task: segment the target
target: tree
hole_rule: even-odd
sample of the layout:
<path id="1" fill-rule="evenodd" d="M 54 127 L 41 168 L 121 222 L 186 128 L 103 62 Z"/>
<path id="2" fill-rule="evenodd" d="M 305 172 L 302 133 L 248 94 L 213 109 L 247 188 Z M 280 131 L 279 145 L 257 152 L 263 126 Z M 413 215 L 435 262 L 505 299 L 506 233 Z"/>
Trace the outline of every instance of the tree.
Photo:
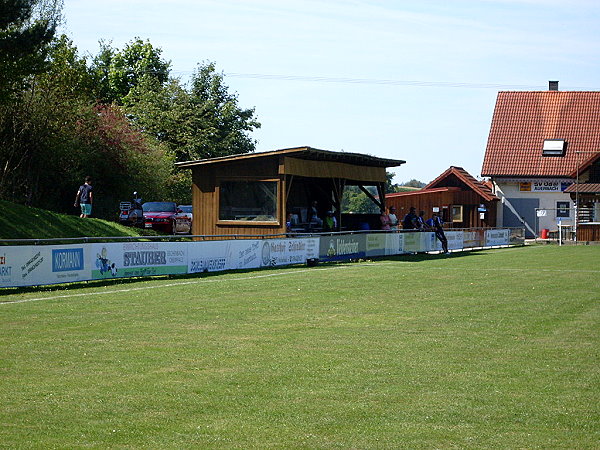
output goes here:
<path id="1" fill-rule="evenodd" d="M 5 102 L 19 92 L 26 86 L 28 78 L 32 75 L 42 73 L 47 67 L 47 55 L 48 45 L 52 41 L 60 15 L 62 4 L 59 0 L 3 0 L 0 4 L 0 102 Z"/>
<path id="2" fill-rule="evenodd" d="M 159 80 L 145 79 L 133 88 L 124 100 L 124 105 L 131 117 L 139 127 L 168 145 L 177 161 L 184 161 L 243 153 L 254 151 L 256 143 L 248 134 L 256 128 L 260 128 L 260 123 L 254 118 L 254 108 L 244 109 L 239 106 L 237 95 L 230 93 L 224 83 L 222 74 L 216 73 L 214 63 L 207 63 L 199 66 L 197 71 L 193 74 L 189 89 L 183 86 L 178 81 L 171 79 L 167 84 L 161 84 Z"/>
<path id="3" fill-rule="evenodd" d="M 101 42 L 100 53 L 93 59 L 92 68 L 96 75 L 99 87 L 99 97 L 101 102 L 123 104 L 130 92 L 144 80 L 154 80 L 159 87 L 169 81 L 170 67 L 170 62 L 163 60 L 161 56 L 162 50 L 153 46 L 149 41 L 144 41 L 136 37 L 132 42 L 128 43 L 122 51 L 113 48 L 108 44 Z"/>

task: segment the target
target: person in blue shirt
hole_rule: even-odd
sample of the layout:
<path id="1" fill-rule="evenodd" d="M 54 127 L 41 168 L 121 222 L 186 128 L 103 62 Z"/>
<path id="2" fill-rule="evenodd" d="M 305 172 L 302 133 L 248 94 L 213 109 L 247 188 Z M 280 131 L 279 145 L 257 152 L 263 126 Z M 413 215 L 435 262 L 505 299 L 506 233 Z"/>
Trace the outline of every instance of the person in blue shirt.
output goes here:
<path id="1" fill-rule="evenodd" d="M 425 222 L 432 229 L 433 229 L 438 240 L 441 242 L 443 251 L 445 254 L 449 254 L 448 247 L 448 242 L 443 229 L 443 221 L 439 215 L 434 212 L 431 218 Z"/>
<path id="2" fill-rule="evenodd" d="M 90 216 L 92 211 L 93 196 L 92 181 L 91 177 L 87 176 L 83 185 L 79 187 L 76 197 L 74 207 L 80 206 L 81 212 L 80 218 L 86 218 Z"/>

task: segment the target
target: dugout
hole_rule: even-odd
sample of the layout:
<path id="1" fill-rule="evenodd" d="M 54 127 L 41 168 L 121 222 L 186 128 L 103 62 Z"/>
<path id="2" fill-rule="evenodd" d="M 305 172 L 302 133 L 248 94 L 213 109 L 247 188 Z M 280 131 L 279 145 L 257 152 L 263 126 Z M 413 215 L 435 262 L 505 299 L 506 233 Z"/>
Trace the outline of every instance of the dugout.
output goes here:
<path id="1" fill-rule="evenodd" d="M 318 216 L 324 218 L 329 210 L 333 211 L 340 230 L 358 229 L 361 225 L 340 212 L 344 187 L 352 185 L 361 187 L 378 207 L 385 207 L 386 168 L 403 165 L 406 161 L 380 158 L 363 154 L 322 150 L 309 147 L 292 148 L 256 153 L 251 153 L 177 163 L 177 167 L 192 170 L 193 235 L 244 235 L 253 236 L 287 233 L 286 220 L 292 215 L 294 232 L 321 232 L 320 227 L 309 224 L 310 206 L 313 201 L 317 201 Z M 367 191 L 366 186 L 376 186 L 378 195 L 372 195 Z"/>

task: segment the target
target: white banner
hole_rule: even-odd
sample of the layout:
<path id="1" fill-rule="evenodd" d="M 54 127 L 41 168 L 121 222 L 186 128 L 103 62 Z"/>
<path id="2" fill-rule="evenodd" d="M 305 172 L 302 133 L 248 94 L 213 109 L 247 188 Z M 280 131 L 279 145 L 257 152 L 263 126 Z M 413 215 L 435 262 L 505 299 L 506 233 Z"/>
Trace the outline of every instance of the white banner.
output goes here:
<path id="1" fill-rule="evenodd" d="M 0 287 L 43 285 L 48 284 L 65 283 L 90 279 L 89 246 L 82 244 L 78 245 L 48 246 L 32 246 L 0 247 Z"/>
<path id="2" fill-rule="evenodd" d="M 493 230 L 485 230 L 485 246 L 491 246 L 508 245 L 509 243 L 510 230 L 506 229 L 497 229 Z"/>

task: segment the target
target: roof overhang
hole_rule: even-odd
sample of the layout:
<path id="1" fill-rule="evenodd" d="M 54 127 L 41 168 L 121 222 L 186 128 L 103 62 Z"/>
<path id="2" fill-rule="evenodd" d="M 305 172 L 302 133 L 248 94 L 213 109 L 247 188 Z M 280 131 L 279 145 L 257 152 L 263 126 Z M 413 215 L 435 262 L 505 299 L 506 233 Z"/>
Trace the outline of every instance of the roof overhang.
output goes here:
<path id="1" fill-rule="evenodd" d="M 360 166 L 377 167 L 398 167 L 407 161 L 382 158 L 364 154 L 323 150 L 310 147 L 296 147 L 271 151 L 250 153 L 190 161 L 176 163 L 175 165 L 180 168 L 190 168 L 209 165 L 219 164 L 265 158 L 283 156 L 288 156 L 300 159 L 316 161 L 321 161 L 336 162 Z"/>

